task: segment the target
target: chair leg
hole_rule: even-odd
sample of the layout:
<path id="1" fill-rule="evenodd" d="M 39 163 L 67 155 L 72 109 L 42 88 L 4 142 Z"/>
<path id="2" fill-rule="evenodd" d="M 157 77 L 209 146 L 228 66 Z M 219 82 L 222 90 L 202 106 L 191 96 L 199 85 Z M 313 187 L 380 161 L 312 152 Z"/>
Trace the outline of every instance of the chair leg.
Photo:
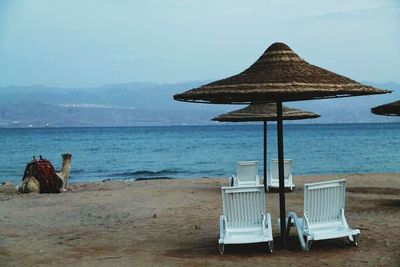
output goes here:
<path id="1" fill-rule="evenodd" d="M 358 247 L 359 243 L 359 234 L 354 235 L 352 236 L 353 240 L 354 241 L 351 241 L 349 240 L 352 245 L 356 247 Z"/>
<path id="2" fill-rule="evenodd" d="M 292 218 L 290 215 L 287 219 L 286 224 L 287 222 L 286 226 L 287 224 L 287 235 L 285 236 L 289 237 L 290 231 L 292 224 Z"/>
<path id="3" fill-rule="evenodd" d="M 274 246 L 273 241 L 269 241 L 268 243 L 269 253 L 273 253 L 274 251 Z"/>
<path id="4" fill-rule="evenodd" d="M 298 237 L 301 247 L 303 251 L 307 251 L 311 248 L 312 240 L 311 236 L 306 235 L 303 231 L 304 223 L 305 218 L 299 218 L 294 212 L 290 212 L 288 213 L 287 226 L 287 232 L 289 237 L 290 226 L 295 226 L 297 231 Z"/>
<path id="5" fill-rule="evenodd" d="M 354 245 L 358 247 L 359 243 L 359 234 L 357 234 L 353 236 L 354 240 Z"/>
<path id="6" fill-rule="evenodd" d="M 222 243 L 223 244 L 219 244 L 219 251 L 220 255 L 223 255 L 224 253 L 224 244 Z"/>
<path id="7" fill-rule="evenodd" d="M 309 251 L 311 249 L 312 241 L 313 240 L 309 240 L 307 236 L 306 238 L 306 251 Z"/>

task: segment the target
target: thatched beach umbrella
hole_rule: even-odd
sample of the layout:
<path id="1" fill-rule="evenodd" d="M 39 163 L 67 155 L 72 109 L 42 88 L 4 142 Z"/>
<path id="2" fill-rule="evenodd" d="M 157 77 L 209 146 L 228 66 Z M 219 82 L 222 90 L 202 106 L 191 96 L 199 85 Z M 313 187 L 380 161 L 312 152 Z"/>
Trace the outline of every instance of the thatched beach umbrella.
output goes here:
<path id="1" fill-rule="evenodd" d="M 265 104 L 251 104 L 244 108 L 226 113 L 218 116 L 211 120 L 222 122 L 238 122 L 259 121 L 263 121 L 263 135 L 264 137 L 263 148 L 264 185 L 265 193 L 267 190 L 266 184 L 267 182 L 267 121 L 277 121 L 276 107 L 276 103 L 269 103 Z M 282 120 L 295 120 L 317 118 L 321 116 L 311 112 L 305 111 L 298 109 L 282 106 Z"/>
<path id="2" fill-rule="evenodd" d="M 199 103 L 233 104 L 254 103 L 264 103 L 273 102 L 277 104 L 277 122 L 279 189 L 281 237 L 282 247 L 286 248 L 286 234 L 284 182 L 283 145 L 282 102 L 291 101 L 343 97 L 388 93 L 391 91 L 383 90 L 362 84 L 348 78 L 310 64 L 301 58 L 284 43 L 274 43 L 265 51 L 257 61 L 244 71 L 228 78 L 216 81 L 174 96 L 174 100 Z"/>
<path id="3" fill-rule="evenodd" d="M 371 109 L 371 112 L 378 115 L 393 116 L 400 116 L 400 100 L 398 101 L 397 101 L 379 106 L 375 107 Z"/>

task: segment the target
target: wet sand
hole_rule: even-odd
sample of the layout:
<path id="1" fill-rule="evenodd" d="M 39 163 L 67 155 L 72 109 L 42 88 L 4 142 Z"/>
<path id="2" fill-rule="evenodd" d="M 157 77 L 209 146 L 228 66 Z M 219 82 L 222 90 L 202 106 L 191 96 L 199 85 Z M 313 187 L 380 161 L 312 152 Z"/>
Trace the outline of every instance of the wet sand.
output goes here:
<path id="1" fill-rule="evenodd" d="M 218 255 L 219 218 L 222 208 L 220 187 L 227 185 L 227 179 L 197 179 L 163 180 L 127 182 L 113 181 L 79 184 L 71 186 L 76 190 L 60 194 L 17 194 L 0 187 L 0 266 L 216 266 L 248 266 L 252 265 L 289 266 L 400 266 L 400 174 L 352 174 L 342 175 L 294 177 L 296 185 L 294 192 L 286 194 L 287 211 L 302 212 L 304 182 L 318 181 L 345 178 L 347 182 L 346 205 L 346 216 L 350 227 L 361 229 L 359 247 L 351 247 L 342 239 L 314 242 L 310 252 L 302 252 L 294 229 L 292 230 L 288 250 L 276 249 L 274 254 L 267 253 L 266 244 L 227 246 L 224 256 Z M 279 215 L 278 192 L 267 193 L 267 209 L 272 215 L 275 246 L 279 248 L 279 236 L 276 220 Z"/>

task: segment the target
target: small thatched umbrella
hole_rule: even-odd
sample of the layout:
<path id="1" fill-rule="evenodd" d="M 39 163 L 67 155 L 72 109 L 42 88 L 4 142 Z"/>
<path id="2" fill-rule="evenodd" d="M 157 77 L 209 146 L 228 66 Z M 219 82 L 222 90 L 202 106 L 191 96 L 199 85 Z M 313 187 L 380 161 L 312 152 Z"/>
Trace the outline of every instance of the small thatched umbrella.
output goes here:
<path id="1" fill-rule="evenodd" d="M 379 106 L 375 107 L 371 109 L 371 112 L 378 115 L 393 116 L 400 116 L 400 100 L 398 101 L 397 101 Z"/>
<path id="2" fill-rule="evenodd" d="M 277 121 L 276 104 L 272 103 L 268 103 L 266 104 L 252 104 L 244 108 L 226 113 L 218 116 L 211 120 L 222 122 L 238 122 L 259 121 L 263 121 L 263 132 L 264 136 L 263 151 L 264 185 L 265 193 L 267 190 L 266 184 L 267 182 L 267 121 Z M 321 116 L 312 112 L 304 111 L 299 109 L 291 108 L 283 106 L 282 111 L 282 120 L 295 120 L 317 118 Z"/>
<path id="3" fill-rule="evenodd" d="M 282 102 L 291 101 L 343 97 L 389 93 L 391 91 L 383 90 L 362 84 L 348 78 L 310 64 L 301 58 L 285 44 L 281 43 L 273 43 L 261 56 L 257 61 L 244 71 L 231 77 L 210 83 L 174 96 L 175 100 L 200 103 L 233 104 L 256 103 L 265 103 L 272 102 L 277 104 L 277 117 L 279 190 L 281 235 L 282 246 L 286 248 L 286 222 L 284 182 L 283 145 Z"/>

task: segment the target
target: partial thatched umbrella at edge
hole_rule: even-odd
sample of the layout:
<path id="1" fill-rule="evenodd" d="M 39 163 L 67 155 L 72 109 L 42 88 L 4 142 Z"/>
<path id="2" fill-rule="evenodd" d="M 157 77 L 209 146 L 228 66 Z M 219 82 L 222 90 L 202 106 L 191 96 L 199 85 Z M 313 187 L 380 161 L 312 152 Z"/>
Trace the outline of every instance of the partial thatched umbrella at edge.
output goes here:
<path id="1" fill-rule="evenodd" d="M 400 116 L 400 100 L 398 101 L 397 101 L 382 105 L 375 107 L 371 109 L 371 112 L 378 115 L 391 116 Z"/>
<path id="2" fill-rule="evenodd" d="M 304 100 L 379 94 L 389 93 L 389 90 L 382 90 L 362 84 L 348 78 L 310 64 L 301 58 L 284 43 L 274 43 L 262 54 L 260 58 L 247 69 L 236 75 L 204 85 L 198 88 L 192 89 L 180 94 L 174 95 L 174 99 L 180 101 L 203 103 L 226 104 L 267 103 L 277 103 L 277 128 L 279 188 L 280 218 L 280 226 L 282 247 L 286 249 L 286 221 L 284 181 L 284 168 L 282 108 L 282 102 Z"/>
<path id="3" fill-rule="evenodd" d="M 263 121 L 263 167 L 264 171 L 263 176 L 265 193 L 267 190 L 267 125 L 267 121 L 277 121 L 276 104 L 272 103 L 268 103 L 266 104 L 251 104 L 244 108 L 226 113 L 218 116 L 211 120 L 222 122 L 238 122 L 259 121 Z M 304 111 L 299 109 L 291 108 L 283 106 L 282 111 L 282 120 L 293 120 L 308 119 L 317 118 L 321 116 L 312 112 Z"/>

